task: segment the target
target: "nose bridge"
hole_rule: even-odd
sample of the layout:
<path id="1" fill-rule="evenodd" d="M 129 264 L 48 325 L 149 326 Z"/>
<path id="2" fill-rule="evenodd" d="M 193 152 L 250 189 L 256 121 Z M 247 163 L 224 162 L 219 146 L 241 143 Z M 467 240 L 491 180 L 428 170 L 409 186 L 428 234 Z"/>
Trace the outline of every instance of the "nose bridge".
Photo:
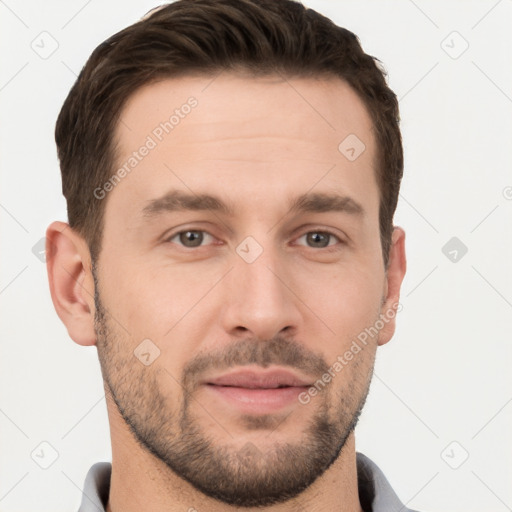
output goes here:
<path id="1" fill-rule="evenodd" d="M 237 246 L 233 269 L 230 273 L 230 284 L 226 310 L 225 327 L 229 330 L 248 330 L 256 337 L 264 339 L 270 339 L 284 329 L 296 327 L 300 319 L 300 315 L 295 298 L 290 289 L 294 284 L 290 282 L 290 274 L 286 265 L 285 256 L 280 249 L 271 243 L 271 236 L 266 236 L 264 244 L 260 244 L 254 237 L 248 237 Z"/>
<path id="2" fill-rule="evenodd" d="M 248 261 L 241 258 L 243 261 L 237 263 L 236 268 L 237 268 L 241 284 L 245 283 L 254 298 L 258 300 L 265 298 L 267 302 L 280 297 L 284 294 L 284 287 L 282 279 L 286 276 L 280 276 L 279 270 L 282 266 L 279 261 L 280 256 L 275 248 L 268 247 L 268 245 L 254 261 Z"/>

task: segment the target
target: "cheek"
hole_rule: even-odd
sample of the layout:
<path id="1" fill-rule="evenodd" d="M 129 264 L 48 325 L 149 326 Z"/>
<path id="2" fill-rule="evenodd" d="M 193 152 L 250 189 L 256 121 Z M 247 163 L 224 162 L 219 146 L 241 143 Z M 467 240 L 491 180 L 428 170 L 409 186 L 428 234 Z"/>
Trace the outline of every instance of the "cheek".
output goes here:
<path id="1" fill-rule="evenodd" d="M 118 322 L 128 331 L 134 340 L 142 340 L 146 338 L 153 340 L 164 350 L 167 345 L 172 342 L 175 350 L 179 350 L 173 341 L 178 335 L 182 336 L 184 327 L 192 337 L 192 331 L 202 325 L 206 306 L 211 310 L 215 294 L 210 293 L 218 281 L 218 271 L 204 267 L 202 271 L 193 268 L 185 269 L 168 265 L 151 265 L 141 260 L 129 265 L 111 266 L 108 273 L 102 281 L 102 297 L 105 297 L 105 305 Z"/>
<path id="2" fill-rule="evenodd" d="M 152 272 L 140 264 L 136 269 L 118 266 L 110 271 L 101 282 L 101 293 L 103 304 L 112 317 L 110 324 L 117 334 L 119 351 L 117 358 L 124 361 L 120 375 L 128 374 L 127 381 L 119 387 L 124 389 L 130 386 L 129 382 L 140 381 L 147 387 L 151 381 L 158 388 L 162 400 L 172 396 L 174 401 L 180 395 L 181 389 L 179 383 L 182 367 L 189 356 L 187 352 L 188 339 L 183 332 L 181 319 L 186 318 L 187 307 L 190 311 L 187 298 L 182 296 L 187 287 L 185 279 L 177 277 L 171 280 L 164 278 L 161 272 Z M 145 396 L 143 389 L 138 388 L 141 396 Z M 129 280 L 126 276 L 132 276 Z"/>
<path id="3" fill-rule="evenodd" d="M 371 271 L 353 263 L 349 265 L 342 265 L 335 271 L 327 266 L 323 267 L 317 267 L 315 271 L 301 274 L 297 271 L 294 275 L 302 275 L 296 282 L 301 291 L 299 295 L 317 318 L 328 328 L 326 332 L 328 337 L 330 333 L 340 349 L 354 338 L 367 327 L 373 324 L 378 316 L 381 304 L 383 291 L 383 279 L 377 270 Z"/>

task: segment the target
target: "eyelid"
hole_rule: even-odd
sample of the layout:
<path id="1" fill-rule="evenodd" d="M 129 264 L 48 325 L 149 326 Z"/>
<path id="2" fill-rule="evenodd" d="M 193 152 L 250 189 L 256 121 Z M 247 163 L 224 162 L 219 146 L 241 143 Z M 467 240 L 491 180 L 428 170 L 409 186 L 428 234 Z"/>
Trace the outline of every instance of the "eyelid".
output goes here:
<path id="1" fill-rule="evenodd" d="M 201 232 L 215 240 L 217 238 L 208 231 L 204 229 L 192 228 L 183 228 L 177 231 L 172 232 L 171 234 L 164 234 L 162 237 L 162 242 L 167 243 L 171 243 L 172 238 L 173 239 L 179 235 L 190 231 L 193 232 Z M 180 243 L 175 244 L 186 249 L 195 249 L 209 245 L 219 245 L 217 244 L 210 244 L 202 245 L 195 247 L 187 247 Z"/>
<path id="2" fill-rule="evenodd" d="M 163 242 L 167 242 L 169 239 L 173 238 L 177 235 L 189 231 L 194 231 L 206 233 L 210 235 L 215 238 L 215 236 L 207 229 L 203 227 L 190 226 L 185 224 L 181 226 L 176 226 L 173 228 L 167 230 L 159 237 L 159 241 Z M 208 224 L 212 224 L 209 222 L 200 222 L 201 225 Z"/>

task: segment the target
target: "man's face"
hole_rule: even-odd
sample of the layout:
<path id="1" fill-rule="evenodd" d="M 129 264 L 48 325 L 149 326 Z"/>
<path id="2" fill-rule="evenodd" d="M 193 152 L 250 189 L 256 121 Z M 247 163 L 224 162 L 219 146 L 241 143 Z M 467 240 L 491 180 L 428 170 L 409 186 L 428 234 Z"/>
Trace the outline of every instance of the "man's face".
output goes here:
<path id="1" fill-rule="evenodd" d="M 282 80 L 278 77 L 256 79 L 224 74 L 216 78 L 192 77 L 164 80 L 137 90 L 124 107 L 116 134 L 118 144 L 117 169 L 129 162 L 127 173 L 106 196 L 102 250 L 96 265 L 96 325 L 99 353 L 105 380 L 122 416 L 140 442 L 161 461 L 205 494 L 234 505 L 257 506 L 285 500 L 300 493 L 333 463 L 354 427 L 368 391 L 378 337 L 372 338 L 339 369 L 339 361 L 364 329 L 374 325 L 382 312 L 387 289 L 379 235 L 379 193 L 375 175 L 375 144 L 370 117 L 355 92 L 341 80 Z M 196 208 L 178 208 L 192 201 L 178 201 L 176 192 L 193 199 L 205 194 L 218 199 L 196 201 Z M 315 394 L 307 392 L 323 375 L 325 386 Z M 181 108 L 191 96 L 197 101 L 192 108 Z M 366 147 L 357 157 L 362 146 L 354 146 L 354 134 Z M 348 150 L 341 142 L 352 133 Z M 162 125 L 175 113 L 172 125 Z M 331 369 L 330 383 L 325 375 Z"/>

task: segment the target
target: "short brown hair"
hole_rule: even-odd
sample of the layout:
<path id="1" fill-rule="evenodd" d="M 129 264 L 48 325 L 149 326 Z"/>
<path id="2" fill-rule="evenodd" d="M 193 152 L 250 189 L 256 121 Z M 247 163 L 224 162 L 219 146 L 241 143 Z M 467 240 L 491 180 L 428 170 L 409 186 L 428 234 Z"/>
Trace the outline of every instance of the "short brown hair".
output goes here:
<path id="1" fill-rule="evenodd" d="M 63 193 L 67 201 L 69 224 L 81 234 L 88 243 L 93 261 L 99 255 L 105 203 L 92 193 L 112 174 L 115 163 L 114 133 L 122 108 L 129 96 L 142 86 L 158 79 L 199 73 L 209 75 L 224 71 L 242 70 L 255 76 L 279 74 L 289 77 L 338 77 L 347 82 L 361 98 L 371 116 L 377 143 L 377 178 L 380 194 L 379 216 L 380 232 L 384 263 L 387 268 L 395 212 L 403 170 L 403 153 L 399 122 L 398 100 L 386 83 L 386 73 L 377 59 L 364 53 L 355 34 L 336 25 L 329 19 L 293 0 L 177 0 L 112 36 L 96 48 L 85 65 L 65 101 L 57 121 L 55 134 L 62 175 Z"/>

